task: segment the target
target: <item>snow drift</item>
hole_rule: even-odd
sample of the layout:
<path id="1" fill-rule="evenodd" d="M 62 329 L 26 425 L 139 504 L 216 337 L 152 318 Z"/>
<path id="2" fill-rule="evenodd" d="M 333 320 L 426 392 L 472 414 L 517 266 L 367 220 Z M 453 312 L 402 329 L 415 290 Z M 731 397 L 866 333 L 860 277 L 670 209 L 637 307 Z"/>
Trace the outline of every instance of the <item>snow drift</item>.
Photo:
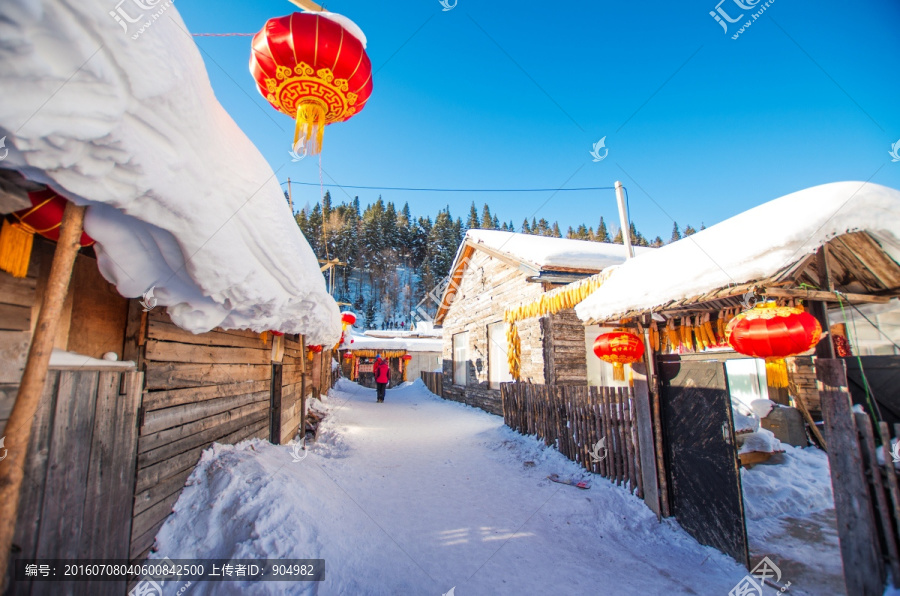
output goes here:
<path id="1" fill-rule="evenodd" d="M 307 334 L 309 344 L 334 344 L 340 336 L 339 310 L 327 291 L 314 254 L 298 229 L 272 169 L 215 98 L 197 47 L 170 0 L 112 2 L 60 0 L 5 0 L 0 11 L 0 85 L 6 92 L 0 106 L 0 137 L 7 135 L 9 154 L 2 165 L 49 186 L 79 204 L 88 205 L 85 229 L 95 240 L 100 271 L 125 297 L 137 297 L 155 285 L 155 295 L 178 325 L 198 334 L 217 326 Z M 254 88 L 248 75 L 247 89 Z"/>

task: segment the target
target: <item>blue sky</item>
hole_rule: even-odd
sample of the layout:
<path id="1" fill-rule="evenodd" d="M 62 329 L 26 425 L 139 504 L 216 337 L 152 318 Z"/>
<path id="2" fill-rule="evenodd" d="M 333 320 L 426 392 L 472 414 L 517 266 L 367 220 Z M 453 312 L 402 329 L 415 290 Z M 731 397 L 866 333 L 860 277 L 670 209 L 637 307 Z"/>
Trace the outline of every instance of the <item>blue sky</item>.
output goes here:
<path id="1" fill-rule="evenodd" d="M 628 188 L 632 220 L 645 236 L 669 238 L 673 223 L 708 226 L 761 203 L 802 188 L 839 180 L 867 180 L 900 189 L 900 164 L 887 154 L 900 135 L 900 3 L 890 0 L 852 2 L 775 0 L 736 40 L 731 38 L 766 2 L 724 0 L 719 7 L 732 18 L 745 14 L 726 34 L 710 15 L 719 1 L 572 2 L 560 10 L 547 3 L 459 1 L 453 10 L 443 11 L 438 0 L 368 2 L 335 0 L 325 6 L 352 19 L 365 31 L 374 72 L 374 93 L 363 111 L 349 121 L 327 127 L 321 161 L 326 184 L 444 188 L 540 188 L 612 186 L 619 179 Z M 293 120 L 273 110 L 257 91 L 247 68 L 250 37 L 197 37 L 218 99 L 284 180 L 319 183 L 317 160 L 290 161 Z M 337 202 L 358 195 L 364 204 L 380 195 L 399 204 L 408 201 L 414 215 L 432 214 L 447 204 L 455 216 L 466 216 L 470 202 L 488 202 L 501 219 L 520 225 L 525 216 L 558 220 L 561 226 L 617 221 L 614 191 L 511 193 L 425 193 L 331 188 Z M 257 32 L 268 19 L 293 12 L 287 0 L 244 2 L 201 0 L 176 4 L 192 33 Z M 295 205 L 317 200 L 319 188 L 294 186 Z M 605 135 L 609 154 L 602 162 L 592 162 L 591 145 Z"/>

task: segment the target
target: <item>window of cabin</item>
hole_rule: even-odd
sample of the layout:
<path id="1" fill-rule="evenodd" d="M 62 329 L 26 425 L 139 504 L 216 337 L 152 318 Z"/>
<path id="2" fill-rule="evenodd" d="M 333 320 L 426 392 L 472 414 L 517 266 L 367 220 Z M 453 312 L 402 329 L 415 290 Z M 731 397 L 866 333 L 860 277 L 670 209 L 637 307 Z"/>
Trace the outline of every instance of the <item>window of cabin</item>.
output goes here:
<path id="1" fill-rule="evenodd" d="M 507 352 L 508 348 L 507 343 L 506 330 L 507 326 L 503 321 L 488 325 L 488 367 L 489 387 L 492 389 L 499 389 L 501 383 L 514 381 L 510 373 Z"/>
<path id="2" fill-rule="evenodd" d="M 453 364 L 453 384 L 463 386 L 467 384 L 468 356 L 468 344 L 469 332 L 462 332 L 453 335 L 452 340 Z"/>

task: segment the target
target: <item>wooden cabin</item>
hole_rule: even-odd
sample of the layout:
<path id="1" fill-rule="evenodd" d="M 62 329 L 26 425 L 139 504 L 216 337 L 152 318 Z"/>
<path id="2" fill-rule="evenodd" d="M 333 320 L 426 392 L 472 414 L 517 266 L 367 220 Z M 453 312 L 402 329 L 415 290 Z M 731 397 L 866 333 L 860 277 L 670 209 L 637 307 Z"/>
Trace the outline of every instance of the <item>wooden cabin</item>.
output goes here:
<path id="1" fill-rule="evenodd" d="M 45 386 L 32 429 L 11 558 L 99 558 L 144 560 L 202 452 L 214 443 L 234 443 L 256 437 L 284 444 L 303 431 L 307 400 L 328 390 L 332 382 L 330 349 L 317 353 L 305 350 L 304 337 L 219 328 L 198 335 L 176 327 L 161 306 L 147 311 L 138 299 L 125 299 L 100 275 L 92 248 L 82 248 L 77 256 L 55 339 Z M 0 437 L 8 433 L 5 427 L 17 395 L 56 244 L 35 235 L 29 269 L 22 279 L 0 272 Z M 124 593 L 124 587 L 110 581 L 96 585 L 78 584 L 92 593 Z M 27 587 L 12 587 L 12 594 L 27 593 Z"/>
<path id="2" fill-rule="evenodd" d="M 524 301 L 538 300 L 548 291 L 580 281 L 626 259 L 623 245 L 555 238 L 488 230 L 470 230 L 466 235 L 452 265 L 448 284 L 443 293 L 434 323 L 443 329 L 443 397 L 475 406 L 496 414 L 502 413 L 500 384 L 512 380 L 508 357 L 505 315 L 506 310 Z M 520 345 L 520 380 L 524 382 L 555 384 L 585 384 L 586 368 L 583 327 L 572 309 L 568 308 L 555 313 L 529 319 L 518 325 Z"/>
<path id="3" fill-rule="evenodd" d="M 430 373 L 440 370 L 442 343 L 440 330 L 429 329 L 410 331 L 386 331 L 368 330 L 361 334 L 352 334 L 353 343 L 346 342 L 340 351 L 342 371 L 343 376 L 367 387 L 375 387 L 372 365 L 376 356 L 380 354 L 387 360 L 391 370 L 390 388 L 403 382 L 418 379 L 423 372 Z"/>

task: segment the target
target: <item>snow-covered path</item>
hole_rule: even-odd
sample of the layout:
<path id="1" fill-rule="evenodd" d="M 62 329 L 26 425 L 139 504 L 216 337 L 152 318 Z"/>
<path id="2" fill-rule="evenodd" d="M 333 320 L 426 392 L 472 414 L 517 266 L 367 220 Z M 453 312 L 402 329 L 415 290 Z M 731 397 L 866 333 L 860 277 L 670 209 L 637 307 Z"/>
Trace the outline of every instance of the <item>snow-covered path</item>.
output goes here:
<path id="1" fill-rule="evenodd" d="M 316 443 L 303 461 L 295 462 L 290 448 L 253 440 L 236 446 L 216 446 L 205 453 L 159 537 L 157 558 L 325 558 L 327 579 L 319 583 L 194 584 L 188 594 L 443 594 L 455 587 L 455 596 L 511 594 L 727 594 L 747 572 L 732 560 L 711 548 L 701 546 L 670 521 L 660 524 L 640 500 L 596 476 L 589 491 L 547 481 L 548 473 L 578 474 L 580 469 L 551 448 L 506 429 L 501 418 L 432 396 L 419 381 L 388 391 L 385 404 L 375 404 L 374 391 L 343 380 L 328 398 L 329 415 Z"/>

